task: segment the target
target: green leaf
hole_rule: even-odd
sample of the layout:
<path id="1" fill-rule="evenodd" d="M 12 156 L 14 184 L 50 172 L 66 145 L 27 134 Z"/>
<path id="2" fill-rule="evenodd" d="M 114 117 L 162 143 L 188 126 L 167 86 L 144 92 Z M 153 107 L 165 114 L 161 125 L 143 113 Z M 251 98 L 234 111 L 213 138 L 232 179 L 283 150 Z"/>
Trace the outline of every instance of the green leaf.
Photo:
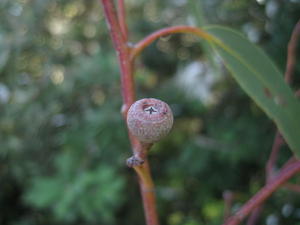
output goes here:
<path id="1" fill-rule="evenodd" d="M 239 33 L 230 29 L 218 26 L 213 26 L 205 28 L 205 30 L 216 38 L 211 43 L 213 47 L 219 54 L 230 71 L 239 84 L 245 91 L 266 113 L 275 123 L 287 142 L 289 146 L 298 157 L 300 157 L 300 104 L 289 87 L 285 82 L 282 75 L 269 58 L 263 51 L 251 43 Z"/>

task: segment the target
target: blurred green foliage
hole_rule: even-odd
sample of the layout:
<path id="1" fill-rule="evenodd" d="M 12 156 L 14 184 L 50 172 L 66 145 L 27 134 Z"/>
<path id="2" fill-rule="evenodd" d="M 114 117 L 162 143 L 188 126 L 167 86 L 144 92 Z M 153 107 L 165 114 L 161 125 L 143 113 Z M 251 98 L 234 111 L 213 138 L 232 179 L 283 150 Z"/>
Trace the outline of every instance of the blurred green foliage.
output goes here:
<path id="1" fill-rule="evenodd" d="M 101 9 L 99 1 L 69 0 L 1 0 L 0 5 L 0 149 L 0 225 L 104 224 L 143 225 L 143 211 L 136 179 L 132 170 L 127 169 L 124 162 L 131 153 L 125 126 L 120 114 L 121 100 L 118 67 Z M 264 184 L 264 166 L 271 148 L 275 127 L 259 108 L 245 94 L 230 77 L 217 60 L 214 74 L 218 78 L 211 88 L 215 101 L 209 103 L 195 95 L 191 95 L 190 90 L 197 91 L 201 86 L 189 88 L 179 88 L 176 71 L 181 71 L 192 62 L 207 62 L 207 56 L 198 41 L 189 35 L 176 35 L 160 39 L 147 49 L 137 63 L 136 77 L 138 98 L 147 97 L 157 97 L 169 103 L 175 114 L 175 125 L 170 135 L 154 147 L 150 154 L 150 159 L 157 190 L 159 214 L 163 225 L 184 225 L 221 224 L 224 206 L 222 196 L 223 190 L 230 190 L 236 195 L 234 211 Z M 262 46 L 283 71 L 286 57 L 286 47 L 291 31 L 299 16 L 300 4 L 297 0 L 283 2 L 278 0 L 242 1 L 203 0 L 197 2 L 204 13 L 201 17 L 189 5 L 187 1 L 142 1 L 126 0 L 131 41 L 136 41 L 158 28 L 170 25 L 196 23 L 197 19 L 205 18 L 205 23 L 223 24 L 242 30 L 249 39 Z M 281 189 L 268 201 L 262 215 L 261 224 L 296 224 L 299 219 L 300 202 L 297 194 Z M 285 148 L 280 154 L 279 167 L 291 154 Z M 295 77 L 295 85 L 299 84 L 299 78 Z M 295 72 L 299 74 L 299 64 Z"/>

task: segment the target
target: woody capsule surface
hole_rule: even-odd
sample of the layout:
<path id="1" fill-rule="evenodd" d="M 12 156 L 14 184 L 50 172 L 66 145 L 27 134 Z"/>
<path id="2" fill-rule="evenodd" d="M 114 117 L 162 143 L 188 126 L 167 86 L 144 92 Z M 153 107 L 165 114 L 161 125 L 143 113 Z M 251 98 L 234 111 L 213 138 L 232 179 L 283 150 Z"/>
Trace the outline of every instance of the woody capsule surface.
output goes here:
<path id="1" fill-rule="evenodd" d="M 167 135 L 171 129 L 173 124 L 173 114 L 169 106 L 164 102 L 160 100 L 152 98 L 146 98 L 137 101 L 131 105 L 127 115 L 127 125 L 130 132 L 139 139 L 142 143 L 153 143 L 158 141 Z"/>

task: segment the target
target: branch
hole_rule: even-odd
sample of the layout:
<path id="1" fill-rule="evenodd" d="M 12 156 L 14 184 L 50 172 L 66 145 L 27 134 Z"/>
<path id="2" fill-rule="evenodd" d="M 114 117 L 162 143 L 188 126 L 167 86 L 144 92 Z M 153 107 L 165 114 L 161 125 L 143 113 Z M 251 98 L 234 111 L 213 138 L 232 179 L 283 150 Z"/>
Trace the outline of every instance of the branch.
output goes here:
<path id="1" fill-rule="evenodd" d="M 128 38 L 128 29 L 126 21 L 126 12 L 124 2 L 124 0 L 118 0 L 118 5 L 117 3 L 118 9 L 118 17 L 120 28 L 121 29 L 124 40 L 127 42 Z"/>
<path id="2" fill-rule="evenodd" d="M 138 55 L 142 52 L 141 51 L 151 44 L 154 41 L 160 37 L 167 35 L 178 33 L 190 33 L 194 34 L 199 37 L 209 41 L 216 40 L 214 37 L 200 29 L 200 28 L 188 26 L 173 26 L 175 27 L 170 27 L 161 29 L 149 35 L 145 38 L 136 44 L 135 45 L 132 50 L 131 55 L 131 59 L 133 59 Z"/>
<path id="3" fill-rule="evenodd" d="M 295 26 L 291 36 L 291 38 L 288 45 L 287 64 L 286 67 L 285 78 L 287 82 L 287 83 L 291 83 L 293 79 L 293 75 L 295 68 L 297 44 L 300 37 L 300 19 Z"/>
<path id="4" fill-rule="evenodd" d="M 123 101 L 122 112 L 124 118 L 126 121 L 128 109 L 135 100 L 135 85 L 134 85 L 132 61 L 130 58 L 130 49 L 127 44 L 127 37 L 126 32 L 125 12 L 123 2 L 122 0 L 119 1 L 119 18 L 117 15 L 114 4 L 112 0 L 101 0 L 110 34 L 116 51 L 119 63 L 121 75 L 121 84 Z M 139 184 L 144 206 L 144 211 L 147 225 L 159 225 L 156 209 L 156 202 L 153 183 L 147 158 L 146 152 L 148 147 L 139 142 L 135 137 L 128 132 L 134 156 L 142 158 L 143 164 L 138 166 L 133 166 L 138 175 L 139 179 Z"/>
<path id="5" fill-rule="evenodd" d="M 269 155 L 269 159 L 266 165 L 265 172 L 266 170 L 266 184 L 271 179 L 274 173 L 274 166 L 277 160 L 278 156 L 278 155 L 280 148 L 284 142 L 282 137 L 278 130 L 277 129 L 276 134 L 273 143 L 273 144 L 270 156 Z"/>
<path id="6" fill-rule="evenodd" d="M 129 107 L 134 101 L 135 97 L 135 93 L 133 75 L 133 70 L 129 56 L 130 52 L 121 30 L 113 1 L 109 0 L 101 0 L 104 10 L 105 15 L 110 33 L 113 43 L 117 53 L 120 68 L 121 76 L 121 81 L 123 101 L 125 105 L 123 109 L 124 114 L 125 118 Z"/>
<path id="7" fill-rule="evenodd" d="M 247 225 L 255 225 L 260 216 L 261 213 L 264 207 L 264 205 L 262 204 L 258 206 L 256 206 L 258 207 L 254 209 L 249 217 L 247 221 Z"/>
<path id="8" fill-rule="evenodd" d="M 293 163 L 289 163 L 287 166 L 283 168 L 279 174 L 275 177 L 267 184 L 257 193 L 234 215 L 227 220 L 224 224 L 225 225 L 237 225 L 254 209 L 260 205 L 275 191 L 289 179 L 294 175 L 299 172 L 300 172 L 300 162 L 298 159 L 297 161 Z"/>
<path id="9" fill-rule="evenodd" d="M 223 192 L 224 206 L 224 221 L 225 221 L 230 217 L 231 213 L 232 204 L 234 199 L 234 193 L 232 191 L 228 190 L 227 190 Z"/>
<path id="10" fill-rule="evenodd" d="M 295 92 L 296 97 L 300 97 L 300 89 Z"/>
<path id="11" fill-rule="evenodd" d="M 274 179 L 274 165 L 276 161 L 278 153 L 280 147 L 283 143 L 283 140 L 279 132 L 277 131 L 273 144 L 272 151 L 266 167 L 266 183 L 268 183 Z M 255 225 L 260 216 L 261 213 L 264 207 L 264 203 L 263 202 L 257 206 L 252 212 L 249 217 L 247 221 L 247 225 Z M 291 157 L 283 166 L 281 172 L 282 173 L 291 165 L 297 162 L 297 160 L 295 157 Z M 282 186 L 295 192 L 300 191 L 300 186 L 287 183 Z"/>

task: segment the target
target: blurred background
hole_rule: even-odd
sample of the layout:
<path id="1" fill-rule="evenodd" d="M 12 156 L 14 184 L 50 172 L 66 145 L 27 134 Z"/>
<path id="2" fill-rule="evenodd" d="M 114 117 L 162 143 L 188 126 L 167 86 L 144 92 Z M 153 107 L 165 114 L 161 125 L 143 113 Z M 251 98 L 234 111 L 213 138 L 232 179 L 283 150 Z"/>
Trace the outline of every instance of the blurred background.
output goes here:
<path id="1" fill-rule="evenodd" d="M 136 177 L 133 171 L 125 166 L 125 161 L 131 154 L 126 128 L 120 114 L 121 98 L 118 66 L 99 1 L 95 0 L 0 0 L 0 225 L 139 225 L 144 224 L 143 210 Z M 175 115 L 175 123 L 171 134 L 154 146 L 150 154 L 153 175 L 156 184 L 159 215 L 162 225 L 217 225 L 222 222 L 224 210 L 223 192 L 234 195 L 232 211 L 236 210 L 264 184 L 264 167 L 269 155 L 276 128 L 255 103 L 249 99 L 225 69 L 220 59 L 195 37 L 183 34 L 164 37 L 152 44 L 137 60 L 136 82 L 138 98 L 149 97 L 159 98 L 169 103 Z M 165 0 L 126 0 L 130 41 L 136 42 L 146 35 L 162 27 L 185 24 L 203 26 L 210 24 L 225 25 L 240 31 L 251 41 L 262 47 L 272 59 L 282 72 L 285 68 L 287 43 L 300 14 L 300 0 Z M 267 201 L 258 224 L 275 225 L 285 224 L 300 225 L 300 194 L 282 188 Z M 284 146 L 277 164 L 278 168 L 292 153 Z M 300 63 L 296 67 L 295 87 L 299 82 Z M 293 182 L 299 182 L 300 178 L 294 178 Z"/>

